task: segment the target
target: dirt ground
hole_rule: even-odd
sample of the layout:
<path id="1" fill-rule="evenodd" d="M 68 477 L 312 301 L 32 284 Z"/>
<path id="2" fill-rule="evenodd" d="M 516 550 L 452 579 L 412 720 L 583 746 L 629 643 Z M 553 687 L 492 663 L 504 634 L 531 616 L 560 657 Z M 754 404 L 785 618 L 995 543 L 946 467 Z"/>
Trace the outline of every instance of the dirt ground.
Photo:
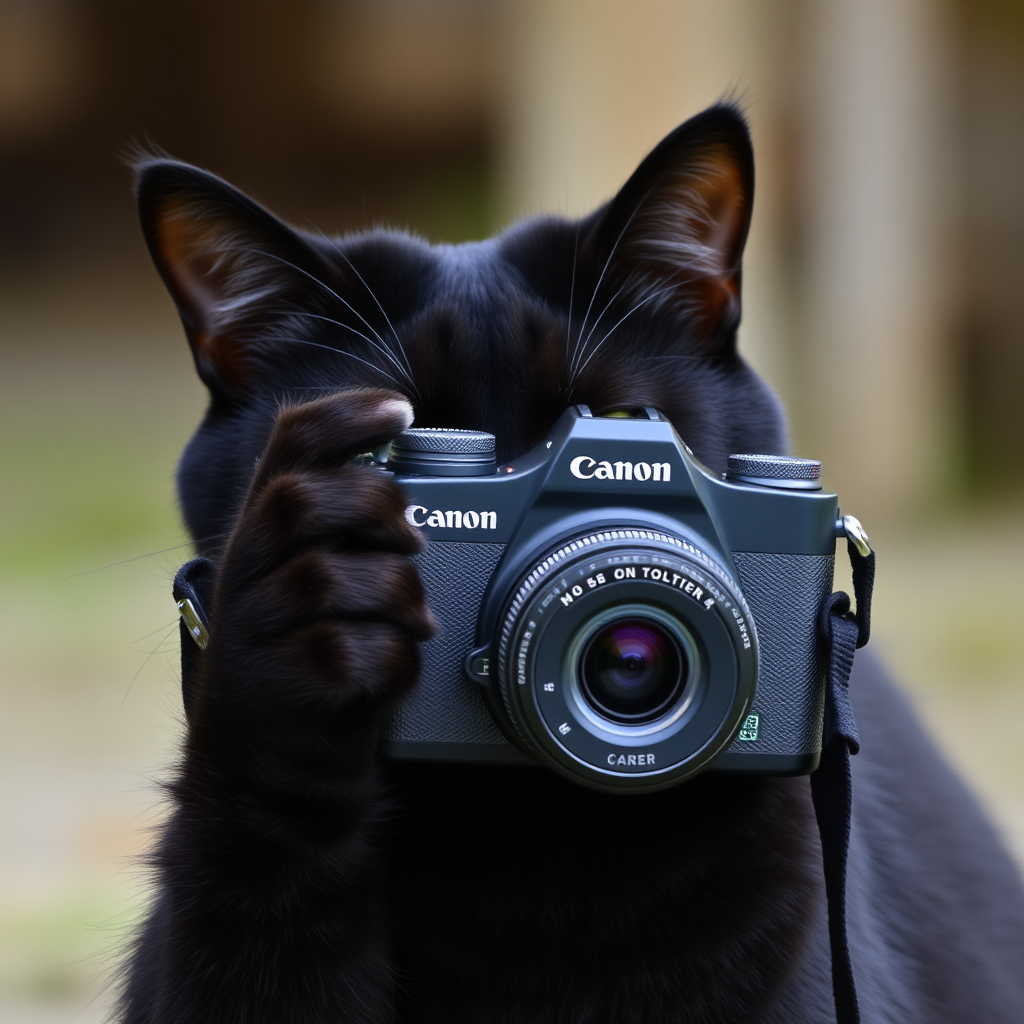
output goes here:
<path id="1" fill-rule="evenodd" d="M 0 1020 L 33 1024 L 89 1024 L 106 1019 L 111 972 L 127 933 L 145 905 L 146 882 L 138 860 L 163 809 L 157 781 L 172 758 L 180 730 L 175 612 L 170 595 L 170 578 L 187 551 L 173 503 L 174 458 L 202 410 L 203 399 L 167 300 L 142 270 L 121 297 L 98 293 L 89 280 L 70 274 L 59 300 L 9 282 L 0 321 L 0 866 Z M 912 525 L 873 533 L 880 557 L 873 644 L 891 665 L 948 755 L 966 775 L 1024 865 L 1024 670 L 1019 653 L 1020 622 L 1024 619 L 1024 537 L 1019 506 L 929 514 Z"/>

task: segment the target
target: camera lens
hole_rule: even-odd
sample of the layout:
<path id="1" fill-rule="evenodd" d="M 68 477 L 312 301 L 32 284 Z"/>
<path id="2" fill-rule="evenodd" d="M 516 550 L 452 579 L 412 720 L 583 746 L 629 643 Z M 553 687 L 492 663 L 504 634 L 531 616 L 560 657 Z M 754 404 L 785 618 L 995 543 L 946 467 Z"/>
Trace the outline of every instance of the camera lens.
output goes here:
<path id="1" fill-rule="evenodd" d="M 705 768 L 732 741 L 752 702 L 757 676 L 757 647 L 750 614 L 736 581 L 713 557 L 686 538 L 632 526 L 594 530 L 570 539 L 526 566 L 506 608 L 500 638 L 492 710 L 506 735 L 532 756 L 569 777 L 607 791 L 661 789 Z"/>
<path id="2" fill-rule="evenodd" d="M 688 661 L 679 644 L 660 623 L 640 618 L 624 618 L 605 625 L 589 639 L 581 655 L 579 671 L 582 691 L 594 710 L 613 721 L 625 723 L 642 723 L 656 718 L 676 701 L 685 684 L 689 669 Z"/>

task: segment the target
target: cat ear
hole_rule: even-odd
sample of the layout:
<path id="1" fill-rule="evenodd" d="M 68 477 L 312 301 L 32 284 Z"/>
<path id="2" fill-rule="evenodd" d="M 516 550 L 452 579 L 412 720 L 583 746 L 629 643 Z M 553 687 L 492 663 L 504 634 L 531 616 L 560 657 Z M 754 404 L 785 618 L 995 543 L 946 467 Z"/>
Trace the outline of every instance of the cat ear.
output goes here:
<path id="1" fill-rule="evenodd" d="M 741 259 L 751 220 L 754 180 L 753 154 L 746 121 L 736 108 L 721 104 L 704 111 L 672 132 L 649 154 L 612 202 L 596 215 L 596 222 L 588 235 L 598 273 L 606 266 L 608 279 L 651 310 L 671 310 L 689 334 L 709 352 L 720 352 L 733 342 L 741 311 Z"/>
<path id="2" fill-rule="evenodd" d="M 243 194 L 215 176 L 190 165 L 167 159 L 145 159 L 136 165 L 138 202 L 143 233 L 157 267 L 177 305 L 200 376 L 214 395 L 230 400 L 243 396 L 251 379 L 252 361 L 260 334 L 270 320 L 286 314 L 325 272 L 324 262 L 302 237 Z"/>

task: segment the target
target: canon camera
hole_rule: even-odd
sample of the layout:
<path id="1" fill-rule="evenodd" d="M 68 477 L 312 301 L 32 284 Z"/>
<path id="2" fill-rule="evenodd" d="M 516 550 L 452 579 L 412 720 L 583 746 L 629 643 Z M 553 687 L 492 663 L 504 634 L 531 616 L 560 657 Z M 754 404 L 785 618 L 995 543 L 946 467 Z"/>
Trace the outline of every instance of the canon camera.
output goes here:
<path id="1" fill-rule="evenodd" d="M 496 466 L 494 435 L 475 431 L 413 428 L 395 439 L 386 460 L 407 497 L 407 518 L 428 540 L 416 559 L 440 632 L 424 646 L 419 688 L 393 713 L 384 747 L 390 758 L 544 765 L 581 783 L 614 792 L 667 788 L 706 768 L 777 775 L 810 773 L 820 756 L 824 694 L 823 652 L 817 629 L 818 609 L 832 589 L 838 498 L 821 490 L 819 462 L 774 455 L 733 455 L 723 476 L 713 473 L 697 460 L 666 418 L 652 408 L 600 417 L 579 405 L 566 410 L 544 442 L 514 463 Z"/>

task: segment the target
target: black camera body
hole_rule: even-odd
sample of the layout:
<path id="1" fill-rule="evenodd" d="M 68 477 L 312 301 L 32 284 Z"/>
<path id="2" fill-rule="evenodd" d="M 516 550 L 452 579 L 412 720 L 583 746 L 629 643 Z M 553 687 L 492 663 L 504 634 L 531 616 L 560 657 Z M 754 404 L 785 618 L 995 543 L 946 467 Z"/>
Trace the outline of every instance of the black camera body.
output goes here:
<path id="1" fill-rule="evenodd" d="M 389 758 L 545 765 L 585 785 L 616 792 L 645 791 L 672 786 L 704 768 L 776 775 L 806 774 L 816 769 L 820 754 L 824 697 L 823 648 L 816 629 L 819 608 L 832 587 L 838 511 L 837 496 L 820 490 L 818 462 L 775 456 L 730 456 L 728 473 L 720 478 L 696 460 L 667 419 L 652 409 L 594 417 L 585 405 L 568 408 L 545 441 L 511 465 L 495 466 L 492 434 L 413 428 L 393 442 L 387 464 L 408 497 L 407 517 L 429 541 L 416 560 L 440 631 L 424 648 L 419 689 L 393 713 L 383 744 Z"/>

